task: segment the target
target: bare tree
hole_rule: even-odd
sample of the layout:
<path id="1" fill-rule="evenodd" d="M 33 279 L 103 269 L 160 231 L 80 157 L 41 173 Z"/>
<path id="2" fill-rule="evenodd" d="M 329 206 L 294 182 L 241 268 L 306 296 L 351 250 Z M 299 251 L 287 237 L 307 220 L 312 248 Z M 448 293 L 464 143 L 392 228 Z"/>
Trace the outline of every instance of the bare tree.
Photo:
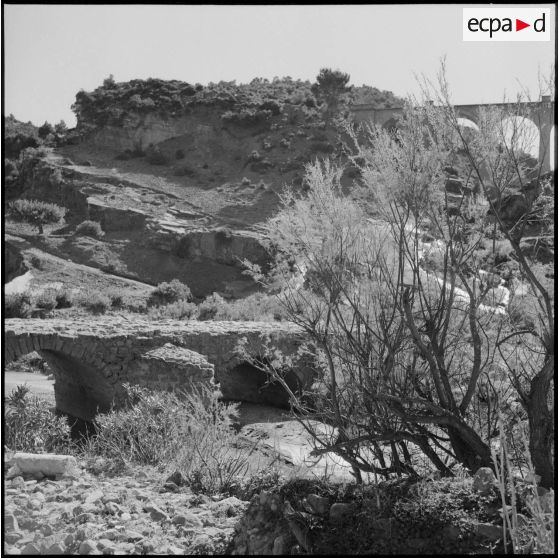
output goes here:
<path id="1" fill-rule="evenodd" d="M 341 169 L 327 162 L 308 165 L 306 176 L 308 192 L 303 198 L 288 190 L 283 197 L 283 210 L 267 224 L 267 231 L 279 254 L 275 271 L 284 286 L 280 296 L 294 322 L 300 325 L 318 347 L 317 381 L 311 393 L 301 395 L 289 391 L 299 418 L 314 438 L 318 452 L 336 452 L 352 465 L 358 478 L 361 470 L 381 474 L 417 472 L 417 455 L 428 458 L 442 474 L 449 475 L 452 460 L 472 470 L 491 465 L 490 440 L 496 433 L 497 415 L 510 409 L 511 391 L 517 391 L 529 418 L 533 462 L 545 486 L 553 485 L 547 473 L 551 456 L 548 433 L 553 431 L 549 408 L 549 369 L 553 367 L 551 299 L 518 243 L 518 225 L 506 225 L 494 194 L 502 196 L 526 176 L 517 146 L 506 149 L 501 115 L 489 110 L 480 116 L 479 132 L 468 135 L 462 128 L 447 96 L 441 96 L 437 105 L 409 102 L 396 135 L 372 126 L 363 131 L 348 130 L 353 142 L 353 161 L 361 170 L 361 184 L 347 196 L 340 187 Z M 495 284 L 484 271 L 483 249 L 495 221 L 505 238 L 509 241 L 541 311 L 539 331 L 515 330 L 507 314 L 497 304 Z M 484 198 L 462 196 L 452 200 L 445 189 L 449 168 L 463 167 L 463 184 L 479 183 Z M 267 359 L 264 367 L 289 390 L 281 376 L 281 361 Z M 363 209 L 366 197 L 377 207 L 377 220 L 370 219 Z M 294 267 L 304 278 L 304 284 L 292 280 Z M 511 388 L 501 370 L 513 371 Z M 492 215 L 487 215 L 483 199 L 487 199 Z M 522 351 L 510 350 L 511 339 Z M 447 84 L 441 79 L 442 93 L 447 93 Z M 540 345 L 531 355 L 534 340 Z M 319 421 L 331 428 L 318 428 Z M 541 196 L 534 194 L 533 205 Z"/>

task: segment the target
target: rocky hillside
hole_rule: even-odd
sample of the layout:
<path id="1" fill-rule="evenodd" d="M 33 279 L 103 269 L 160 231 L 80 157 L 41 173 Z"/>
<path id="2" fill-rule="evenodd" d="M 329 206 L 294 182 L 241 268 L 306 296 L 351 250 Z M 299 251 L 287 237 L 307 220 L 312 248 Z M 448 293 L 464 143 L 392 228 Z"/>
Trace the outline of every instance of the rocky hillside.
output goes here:
<path id="1" fill-rule="evenodd" d="M 14 153 L 10 165 L 9 197 L 28 197 L 66 206 L 66 226 L 52 232 L 41 248 L 57 256 L 152 284 L 176 278 L 188 284 L 197 298 L 216 292 L 237 298 L 253 292 L 258 287 L 243 274 L 242 260 L 246 259 L 265 266 L 268 258 L 264 240 L 258 232 L 258 225 L 277 210 L 281 189 L 287 184 L 301 187 L 305 164 L 319 156 L 342 156 L 337 128 L 325 117 L 326 105 L 311 82 L 290 79 L 254 80 L 249 84 L 223 83 L 204 85 L 154 79 L 116 83 L 110 78 L 92 92 L 79 91 L 73 109 L 77 118 L 77 128 L 66 135 L 66 142 L 55 141 L 42 148 Z M 393 94 L 364 86 L 353 90 L 353 98 L 372 100 L 379 107 L 401 104 Z M 99 222 L 105 234 L 102 239 L 75 237 L 75 226 L 87 219 Z M 353 178 L 346 176 L 344 181 L 349 185 Z M 34 138 L 33 148 L 42 142 Z"/>

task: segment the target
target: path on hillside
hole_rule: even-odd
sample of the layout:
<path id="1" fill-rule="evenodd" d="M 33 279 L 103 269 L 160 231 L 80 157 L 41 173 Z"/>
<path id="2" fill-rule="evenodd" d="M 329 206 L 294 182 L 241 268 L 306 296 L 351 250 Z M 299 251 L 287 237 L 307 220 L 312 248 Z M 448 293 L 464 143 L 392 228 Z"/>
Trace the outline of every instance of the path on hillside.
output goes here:
<path id="1" fill-rule="evenodd" d="M 103 282 L 109 281 L 115 282 L 147 292 L 153 290 L 153 285 L 133 279 L 113 274 L 103 271 L 98 268 L 70 261 L 55 255 L 47 251 L 48 247 L 47 245 L 37 248 L 24 236 L 18 235 L 11 233 L 6 233 L 4 239 L 17 245 L 18 249 L 28 253 L 32 256 L 36 256 L 58 267 L 60 271 L 65 270 L 70 274 L 73 283 L 76 288 L 80 285 L 79 274 L 83 273 L 97 277 Z M 27 288 L 33 287 L 35 281 L 40 274 L 40 270 L 33 273 L 27 272 L 24 276 L 20 276 L 9 282 L 13 284 L 16 279 L 20 279 L 20 283 L 15 283 L 15 288 L 19 289 L 21 285 L 27 284 Z M 29 277 L 23 281 L 21 278 L 29 274 Z"/>

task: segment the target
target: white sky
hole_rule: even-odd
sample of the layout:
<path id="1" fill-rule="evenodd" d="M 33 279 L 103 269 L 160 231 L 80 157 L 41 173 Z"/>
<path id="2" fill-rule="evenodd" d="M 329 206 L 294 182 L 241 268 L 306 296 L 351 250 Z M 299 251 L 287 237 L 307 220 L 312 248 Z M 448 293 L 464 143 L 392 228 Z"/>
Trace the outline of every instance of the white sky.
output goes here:
<path id="1" fill-rule="evenodd" d="M 152 77 L 203 83 L 225 81 L 249 82 L 255 77 L 289 76 L 314 81 L 320 67 L 338 68 L 350 74 L 353 85 L 368 84 L 402 96 L 417 92 L 415 73 L 435 77 L 441 57 L 445 55 L 454 103 L 500 102 L 504 96 L 513 97 L 520 89 L 518 79 L 537 99 L 539 71 L 548 75 L 555 58 L 555 42 L 462 42 L 462 10 L 467 4 L 441 5 L 344 5 L 280 6 L 32 5 L 22 5 L 4 5 L 5 113 L 36 124 L 63 119 L 72 127 L 76 122 L 70 107 L 80 89 L 93 90 L 111 73 L 117 81 Z M 551 7 L 554 26 L 554 4 L 536 4 L 541 7 Z"/>

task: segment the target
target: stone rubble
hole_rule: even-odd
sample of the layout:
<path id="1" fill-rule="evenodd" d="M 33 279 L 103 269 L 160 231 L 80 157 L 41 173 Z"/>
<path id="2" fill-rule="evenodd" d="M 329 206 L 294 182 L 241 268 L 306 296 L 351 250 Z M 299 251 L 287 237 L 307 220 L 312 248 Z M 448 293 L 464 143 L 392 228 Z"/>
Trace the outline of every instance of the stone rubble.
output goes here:
<path id="1" fill-rule="evenodd" d="M 106 554 L 167 554 L 178 555 L 222 552 L 233 537 L 234 529 L 249 504 L 237 498 L 222 496 L 211 498 L 192 494 L 188 488 L 180 487 L 176 492 L 161 491 L 161 481 L 137 474 L 119 477 L 97 476 L 83 469 L 77 477 L 35 480 L 17 476 L 4 482 L 4 523 L 3 551 L 7 555 L 64 554 L 97 555 Z"/>

